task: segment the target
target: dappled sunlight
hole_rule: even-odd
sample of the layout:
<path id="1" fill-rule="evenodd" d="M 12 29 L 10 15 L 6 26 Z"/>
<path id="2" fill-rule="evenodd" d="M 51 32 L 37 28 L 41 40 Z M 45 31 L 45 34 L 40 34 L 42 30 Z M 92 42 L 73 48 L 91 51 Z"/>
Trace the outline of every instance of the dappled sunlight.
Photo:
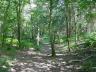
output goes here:
<path id="1" fill-rule="evenodd" d="M 26 68 L 21 71 L 22 72 L 38 72 L 32 68 Z"/>
<path id="2" fill-rule="evenodd" d="M 74 67 L 74 65 L 70 65 L 65 67 L 69 69 Z"/>
<path id="3" fill-rule="evenodd" d="M 20 52 L 22 54 L 17 53 L 17 55 L 18 55 L 16 59 L 13 63 L 13 65 L 11 69 L 10 68 L 10 72 L 19 72 L 17 71 L 22 72 L 28 72 L 26 71 L 31 72 L 44 72 L 42 71 L 47 72 L 65 72 L 63 71 L 67 72 L 71 72 L 72 69 L 73 71 L 75 67 L 76 70 L 80 69 L 80 66 L 78 65 L 72 64 L 73 61 L 71 60 L 73 60 L 71 56 L 70 58 L 70 55 L 65 54 L 65 55 L 59 52 L 60 53 L 57 53 L 55 58 L 51 58 L 51 56 L 49 55 L 43 54 L 48 51 L 46 50 L 49 49 L 50 51 L 50 47 L 46 45 L 43 45 L 46 47 L 42 47 L 45 49 L 41 49 L 44 51 L 40 51 L 38 52 L 33 49 L 35 48 L 30 48 L 27 50 Z M 47 49 L 44 48 L 47 47 Z"/>
<path id="4" fill-rule="evenodd" d="M 96 22 L 96 0 L 0 0 L 0 72 L 96 72 Z"/>
<path id="5" fill-rule="evenodd" d="M 11 72 L 70 72 L 75 70 L 76 71 L 81 69 L 82 67 L 78 64 L 82 64 L 81 59 L 82 57 L 74 55 L 75 54 L 71 54 L 71 55 L 67 53 L 62 53 L 61 48 L 56 47 L 55 50 L 56 48 L 56 55 L 55 57 L 51 57 L 51 54 L 48 54 L 52 52 L 51 51 L 50 45 L 44 44 L 44 45 L 40 51 L 36 51 L 35 48 L 30 48 L 25 50 L 19 51 L 17 52 L 14 60 L 10 62 L 9 60 L 8 62 L 11 67 L 9 70 Z M 3 67 L 5 67 L 4 65 Z"/>

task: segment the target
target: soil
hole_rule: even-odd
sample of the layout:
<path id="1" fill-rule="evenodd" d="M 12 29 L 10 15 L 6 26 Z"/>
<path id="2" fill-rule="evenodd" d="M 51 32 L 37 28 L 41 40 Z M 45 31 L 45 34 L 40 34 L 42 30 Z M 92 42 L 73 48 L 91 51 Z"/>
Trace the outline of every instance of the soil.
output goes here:
<path id="1" fill-rule="evenodd" d="M 56 49 L 56 57 L 52 58 L 50 54 L 51 54 L 51 49 L 49 44 L 44 44 L 41 50 L 39 51 L 34 50 L 34 48 L 31 48 L 27 50 L 21 51 L 19 51 L 17 52 L 15 61 L 13 62 L 13 66 L 11 67 L 10 72 L 80 72 L 78 71 L 81 67 L 80 64 L 81 64 L 79 60 L 82 58 L 80 57 L 75 57 L 77 56 L 72 54 L 66 53 L 64 53 L 62 46 L 63 45 L 58 45 L 60 46 L 56 45 L 55 51 Z"/>

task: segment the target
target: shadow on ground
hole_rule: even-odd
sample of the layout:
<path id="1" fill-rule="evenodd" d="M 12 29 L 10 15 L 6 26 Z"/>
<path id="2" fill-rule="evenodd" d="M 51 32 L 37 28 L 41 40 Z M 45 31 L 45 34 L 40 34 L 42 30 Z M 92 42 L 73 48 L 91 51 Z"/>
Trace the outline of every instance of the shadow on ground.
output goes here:
<path id="1" fill-rule="evenodd" d="M 11 67 L 10 72 L 78 72 L 78 69 L 80 69 L 80 65 L 79 63 L 75 64 L 77 63 L 73 63 L 72 59 L 73 61 L 75 57 L 73 55 L 63 54 L 62 53 L 62 52 L 57 54 L 55 58 L 50 57 L 49 53 L 51 52 L 50 46 L 49 45 L 45 45 L 41 52 L 36 52 L 33 48 L 29 48 L 31 49 L 25 51 L 21 51 L 17 53 L 15 61 L 13 62 L 13 66 Z"/>

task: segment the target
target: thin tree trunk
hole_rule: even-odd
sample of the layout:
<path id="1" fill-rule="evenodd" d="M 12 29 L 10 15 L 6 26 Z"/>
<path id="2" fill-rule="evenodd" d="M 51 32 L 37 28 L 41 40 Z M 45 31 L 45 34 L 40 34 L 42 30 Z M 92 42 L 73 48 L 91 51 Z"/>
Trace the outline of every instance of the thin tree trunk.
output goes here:
<path id="1" fill-rule="evenodd" d="M 52 26 L 52 3 L 53 5 L 52 0 L 50 0 L 50 9 L 49 7 L 50 12 L 49 17 L 50 21 L 49 22 L 49 29 L 50 41 L 52 53 L 52 57 L 55 57 L 56 55 L 54 47 L 55 39 L 54 31 L 53 30 L 54 28 Z"/>
<path id="2" fill-rule="evenodd" d="M 77 28 L 76 19 L 75 8 L 77 7 L 73 8 L 74 5 L 72 3 L 73 13 L 73 18 L 74 22 L 72 23 L 74 23 L 75 31 L 75 45 L 77 45 L 77 37 L 78 39 L 77 34 Z"/>
<path id="3" fill-rule="evenodd" d="M 17 10 L 17 21 L 18 23 L 17 22 L 18 30 L 18 39 L 19 49 L 21 46 L 21 0 L 18 1 Z"/>
<path id="4" fill-rule="evenodd" d="M 66 29 L 67 41 L 68 51 L 70 52 L 71 51 L 70 48 L 70 38 L 69 40 L 70 36 L 69 29 L 69 23 L 70 25 L 69 20 L 69 7 L 67 2 L 65 2 L 65 10 L 66 12 L 65 17 L 66 25 Z"/>

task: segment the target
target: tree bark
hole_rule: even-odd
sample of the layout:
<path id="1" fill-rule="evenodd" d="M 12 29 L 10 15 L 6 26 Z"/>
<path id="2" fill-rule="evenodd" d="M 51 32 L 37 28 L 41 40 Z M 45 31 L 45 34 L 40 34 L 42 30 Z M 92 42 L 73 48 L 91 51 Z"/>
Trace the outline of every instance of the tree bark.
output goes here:
<path id="1" fill-rule="evenodd" d="M 68 51 L 70 52 L 71 51 L 70 48 L 70 38 L 69 40 L 70 36 L 69 25 L 70 24 L 69 21 L 70 20 L 69 17 L 69 6 L 67 1 L 65 1 L 65 12 L 66 10 L 65 17 L 66 25 L 66 29 L 67 41 Z"/>
<path id="2" fill-rule="evenodd" d="M 21 46 L 21 0 L 18 0 L 17 7 L 17 20 L 18 32 L 18 43 L 20 49 Z"/>
<path id="3" fill-rule="evenodd" d="M 49 35 L 50 39 L 51 48 L 52 52 L 51 50 L 52 54 L 52 57 L 55 57 L 56 55 L 54 46 L 55 40 L 54 29 L 53 31 L 54 27 L 51 26 L 53 26 L 52 23 L 52 7 L 53 3 L 52 0 L 50 0 L 50 5 L 49 12 L 50 10 L 49 19 L 50 19 L 49 22 L 49 33 L 50 37 Z"/>

